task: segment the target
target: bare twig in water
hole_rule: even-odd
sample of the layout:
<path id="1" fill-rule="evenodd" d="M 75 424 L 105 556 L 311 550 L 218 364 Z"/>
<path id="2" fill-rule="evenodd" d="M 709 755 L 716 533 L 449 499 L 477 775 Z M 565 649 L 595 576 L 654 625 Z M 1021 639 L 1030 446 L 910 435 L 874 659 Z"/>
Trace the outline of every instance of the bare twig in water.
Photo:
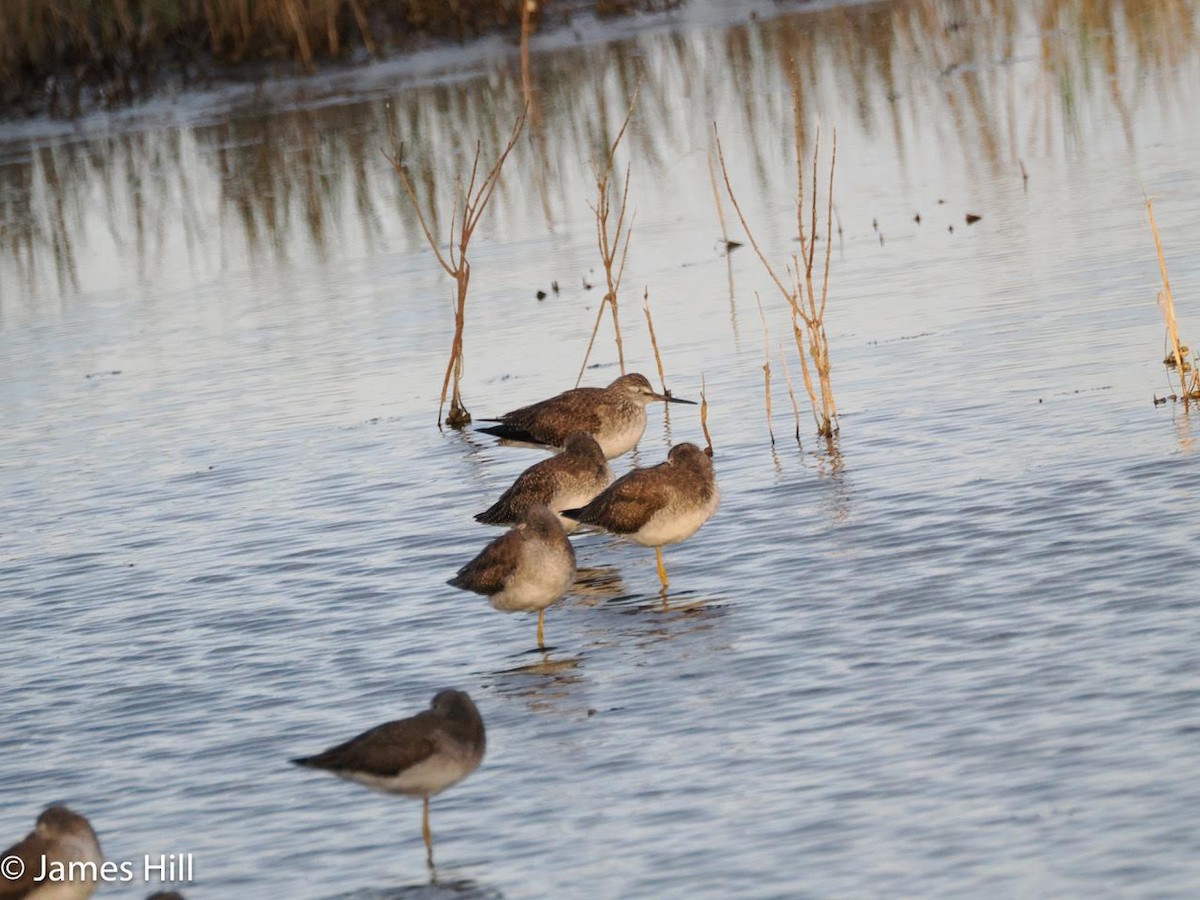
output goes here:
<path id="1" fill-rule="evenodd" d="M 1157 293 L 1158 304 L 1165 320 L 1169 345 L 1168 355 L 1164 361 L 1169 371 L 1173 368 L 1180 381 L 1180 395 L 1186 409 L 1191 399 L 1200 399 L 1200 369 L 1188 360 L 1189 349 L 1180 340 L 1175 312 L 1173 296 L 1169 281 L 1160 234 L 1155 221 L 1152 198 L 1147 198 L 1145 203 L 1153 236 L 1155 241 L 1163 288 Z"/>
<path id="2" fill-rule="evenodd" d="M 613 213 L 611 181 L 616 153 L 627 129 L 640 92 L 640 81 L 633 93 L 625 118 L 609 150 L 604 168 L 596 175 L 597 198 L 596 205 L 592 207 L 596 220 L 597 241 L 606 280 L 606 293 L 600 305 L 576 385 L 582 381 L 605 309 L 611 310 L 621 374 L 625 374 L 625 365 L 619 319 L 618 293 L 627 257 L 633 226 L 633 215 L 626 219 L 630 173 L 627 165 L 615 217 L 615 227 L 610 228 L 610 219 Z"/>
<path id="3" fill-rule="evenodd" d="M 771 378 L 771 373 L 769 347 L 769 328 L 760 297 L 757 292 L 755 294 L 763 327 L 764 345 L 764 363 L 762 367 L 764 375 L 764 394 L 766 418 L 771 445 L 775 446 L 775 437 L 773 431 L 772 421 Z"/>
<path id="4" fill-rule="evenodd" d="M 724 211 L 711 152 L 706 155 L 715 204 L 722 234 L 722 244 L 726 261 L 731 325 L 733 330 L 736 344 L 739 338 L 736 310 L 735 287 L 733 275 L 731 252 L 742 244 L 729 239 Z"/>
<path id="5" fill-rule="evenodd" d="M 800 430 L 800 410 L 786 358 L 786 354 L 781 343 L 779 346 L 779 355 L 789 396 L 794 413 L 795 421 L 795 437 L 798 444 L 802 446 Z"/>
<path id="6" fill-rule="evenodd" d="M 644 311 L 648 326 L 649 335 L 653 351 L 660 380 L 661 389 L 664 395 L 670 396 L 670 393 L 666 386 L 665 381 L 664 367 L 658 345 L 650 308 L 648 289 L 647 285 L 644 291 Z"/>
<path id="7" fill-rule="evenodd" d="M 707 425 L 708 407 L 706 392 L 706 387 L 704 374 L 702 372 L 702 382 L 700 394 L 701 398 L 700 405 L 700 421 L 703 433 L 705 437 L 706 443 L 705 453 L 711 458 L 713 455 L 713 444 L 710 432 Z"/>
<path id="8" fill-rule="evenodd" d="M 453 381 L 449 414 L 445 418 L 445 423 L 457 429 L 470 423 L 471 417 L 462 402 L 460 384 L 463 368 L 463 335 L 465 320 L 465 309 L 471 268 L 468 258 L 469 243 L 499 180 L 504 163 L 516 143 L 526 120 L 526 107 L 518 116 L 508 141 L 492 166 L 479 181 L 481 144 L 477 142 L 469 179 L 465 187 L 461 175 L 456 176 L 454 197 L 449 231 L 450 235 L 447 251 L 443 253 L 428 223 L 430 217 L 436 218 L 436 200 L 431 200 L 429 215 L 423 210 L 404 160 L 404 148 L 402 144 L 392 155 L 384 154 L 392 164 L 412 204 L 425 237 L 443 270 L 456 281 L 455 327 L 450 356 L 443 381 L 438 413 L 438 426 L 443 422 L 442 413 Z"/>
<path id="9" fill-rule="evenodd" d="M 813 155 L 813 181 L 811 204 L 805 204 L 800 118 L 799 93 L 793 88 L 793 113 L 796 120 L 797 184 L 797 217 L 800 251 L 785 263 L 786 281 L 769 261 L 749 226 L 731 183 L 716 125 L 713 126 L 718 158 L 728 194 L 748 239 L 767 272 L 788 304 L 791 312 L 794 339 L 799 352 L 802 373 L 819 434 L 830 439 L 839 429 L 837 410 L 831 384 L 829 344 L 824 322 L 828 294 L 832 244 L 832 206 L 834 175 L 836 168 L 836 130 L 834 134 L 830 166 L 823 270 L 818 284 L 814 273 L 818 218 L 817 195 L 817 164 L 820 146 L 820 130 L 818 126 Z M 810 214 L 810 223 L 806 224 L 806 213 Z M 816 373 L 815 386 L 812 371 Z"/>

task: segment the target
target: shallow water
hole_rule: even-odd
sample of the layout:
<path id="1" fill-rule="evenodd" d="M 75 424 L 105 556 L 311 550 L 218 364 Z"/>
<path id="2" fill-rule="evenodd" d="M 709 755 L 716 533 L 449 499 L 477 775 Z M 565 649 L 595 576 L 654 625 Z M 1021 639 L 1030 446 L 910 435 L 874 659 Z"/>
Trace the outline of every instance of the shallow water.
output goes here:
<path id="1" fill-rule="evenodd" d="M 451 326 L 450 292 L 380 151 L 402 140 L 423 190 L 446 191 L 479 135 L 490 153 L 520 104 L 520 69 L 504 42 L 431 58 L 192 98 L 80 124 L 12 126 L 0 152 L 0 356 L 0 514 L 6 728 L 0 734 L 0 841 L 18 839 L 43 805 L 61 799 L 91 817 L 112 860 L 191 851 L 197 876 L 188 897 L 1194 896 L 1199 889 L 1200 626 L 1195 615 L 1197 415 L 1167 403 L 1155 253 L 1141 198 L 1154 195 L 1185 340 L 1197 340 L 1200 50 L 1190 3 L 979 3 L 893 3 L 778 14 L 776 4 L 706 5 L 612 30 L 591 22 L 541 40 L 533 61 L 539 106 L 473 246 L 463 394 L 474 415 L 492 415 L 573 385 L 601 294 L 591 211 L 591 164 L 614 134 L 641 73 L 641 95 L 625 148 L 637 218 L 621 302 L 628 364 L 655 377 L 640 301 L 647 285 L 670 388 L 696 399 L 704 375 L 723 507 L 698 536 L 665 552 L 673 586 L 664 609 L 651 552 L 595 535 L 577 538 L 581 584 L 547 619 L 548 655 L 533 653 L 534 617 L 502 614 L 443 582 L 496 532 L 471 522 L 538 453 L 434 427 Z M 820 114 L 823 159 L 837 127 L 836 219 L 828 319 L 842 432 L 830 454 L 804 408 L 800 449 L 777 354 L 790 342 L 786 311 L 748 246 L 722 257 L 706 157 L 715 120 L 746 215 L 774 259 L 796 247 L 788 56 L 796 55 L 809 154 Z M 432 804 L 439 881 L 425 873 L 417 804 L 290 768 L 285 761 L 417 710 L 447 684 L 472 693 L 490 729 L 484 767 Z M 678 440 L 702 440 L 694 408 L 654 409 L 634 461 L 652 465 Z M 775 445 L 767 438 L 757 291 L 769 313 Z M 587 383 L 611 380 L 617 355 L 605 323 Z M 144 896 L 141 885 L 104 888 L 100 896 Z"/>

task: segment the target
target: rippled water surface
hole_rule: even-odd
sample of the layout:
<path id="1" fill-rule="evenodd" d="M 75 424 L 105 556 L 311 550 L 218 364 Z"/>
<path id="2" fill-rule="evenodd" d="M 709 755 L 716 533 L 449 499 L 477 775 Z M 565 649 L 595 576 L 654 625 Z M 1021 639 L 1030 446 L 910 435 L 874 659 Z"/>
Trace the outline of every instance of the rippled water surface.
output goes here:
<path id="1" fill-rule="evenodd" d="M 661 599 L 652 552 L 601 536 L 576 537 L 581 581 L 547 617 L 548 653 L 534 652 L 534 617 L 501 613 L 443 583 L 496 532 L 471 521 L 539 454 L 434 425 L 452 327 L 451 292 L 381 151 L 402 142 L 423 197 L 445 198 L 479 137 L 490 155 L 522 103 L 519 61 L 506 42 L 247 90 L 178 98 L 73 125 L 8 125 L 0 153 L 0 526 L 1 844 L 25 834 L 41 806 L 60 800 L 89 815 L 111 860 L 191 851 L 197 877 L 188 897 L 867 897 L 1190 897 L 1200 892 L 1200 623 L 1197 619 L 1197 412 L 1151 402 L 1167 393 L 1157 267 L 1142 196 L 1155 198 L 1184 340 L 1200 341 L 1200 54 L 1193 3 L 972 1 L 888 3 L 805 12 L 775 5 L 695 3 L 665 17 L 607 26 L 584 20 L 535 44 L 531 119 L 473 245 L 463 397 L 475 416 L 493 415 L 574 385 L 602 293 L 592 214 L 593 172 L 641 79 L 641 95 L 621 154 L 636 222 L 620 301 L 627 362 L 657 380 L 641 306 L 647 288 L 670 388 L 696 399 L 704 382 L 723 507 L 695 538 L 666 552 L 672 590 Z M 827 318 L 842 431 L 832 448 L 815 439 L 784 304 L 748 246 L 723 256 L 708 164 L 715 121 L 746 216 L 773 259 L 795 250 L 792 84 L 798 86 L 807 158 L 820 120 L 822 168 L 837 128 L 836 220 Z M 472 693 L 490 729 L 484 767 L 433 803 L 438 882 L 428 883 L 416 804 L 291 768 L 286 761 L 417 709 L 447 684 Z M 659 462 L 672 442 L 703 439 L 695 407 L 652 408 L 645 438 L 616 468 Z M 606 319 L 585 382 L 606 384 L 618 369 Z M 763 406 L 763 331 L 756 291 L 770 325 L 774 449 Z M 780 353 L 803 403 L 798 448 Z M 100 896 L 145 896 L 138 884 L 102 888 Z"/>

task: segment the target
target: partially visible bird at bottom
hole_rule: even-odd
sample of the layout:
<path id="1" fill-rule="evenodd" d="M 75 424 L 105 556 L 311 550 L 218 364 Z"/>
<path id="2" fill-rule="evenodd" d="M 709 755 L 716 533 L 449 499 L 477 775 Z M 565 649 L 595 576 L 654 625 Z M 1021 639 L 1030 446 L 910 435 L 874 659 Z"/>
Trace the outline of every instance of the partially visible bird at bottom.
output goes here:
<path id="1" fill-rule="evenodd" d="M 290 760 L 298 766 L 323 770 L 383 793 L 423 798 L 422 833 L 427 852 L 427 864 L 433 868 L 433 844 L 429 820 L 430 798 L 463 780 L 480 766 L 486 750 L 485 726 L 478 709 L 466 692 L 444 688 L 432 698 L 429 708 L 411 717 L 382 724 L 319 754 Z"/>
<path id="2" fill-rule="evenodd" d="M 564 597 L 573 582 L 575 573 L 575 554 L 558 516 L 543 504 L 535 504 L 527 509 L 517 526 L 489 543 L 476 557 L 461 568 L 447 583 L 457 588 L 486 596 L 493 607 L 502 611 L 538 611 L 537 641 L 539 648 L 544 648 L 544 610 Z"/>
<path id="3" fill-rule="evenodd" d="M 563 511 L 563 515 L 580 523 L 598 527 L 641 545 L 655 548 L 660 581 L 665 590 L 669 585 L 661 547 L 681 542 L 692 536 L 717 510 L 720 496 L 711 460 L 695 443 L 680 443 L 671 448 L 666 461 L 651 467 L 634 469 L 616 481 L 585 506 Z"/>
<path id="4" fill-rule="evenodd" d="M 100 867 L 104 862 L 98 838 L 87 819 L 62 805 L 52 805 L 38 816 L 33 832 L 0 854 L 0 900 L 87 900 L 95 891 Z"/>
<path id="5" fill-rule="evenodd" d="M 541 503 L 557 514 L 563 509 L 582 506 L 594 498 L 613 481 L 613 473 L 597 440 L 586 432 L 572 432 L 566 439 L 564 448 L 561 452 L 526 469 L 490 508 L 474 517 L 478 522 L 496 525 L 516 523 L 531 506 Z M 568 535 L 578 527 L 578 523 L 565 519 L 560 514 L 559 519 Z"/>

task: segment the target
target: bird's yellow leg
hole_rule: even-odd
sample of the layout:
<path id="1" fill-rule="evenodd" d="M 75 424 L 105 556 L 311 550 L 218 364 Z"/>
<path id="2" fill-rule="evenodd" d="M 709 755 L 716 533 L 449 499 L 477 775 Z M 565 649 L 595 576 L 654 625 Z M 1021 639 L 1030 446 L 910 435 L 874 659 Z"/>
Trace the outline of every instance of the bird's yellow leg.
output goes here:
<path id="1" fill-rule="evenodd" d="M 661 546 L 655 548 L 656 550 L 658 572 L 663 588 L 670 586 L 664 564 Z"/>
<path id="2" fill-rule="evenodd" d="M 429 797 L 425 797 L 423 804 L 422 832 L 427 851 L 427 864 L 431 869 L 433 866 L 433 852 L 432 837 L 429 820 L 429 816 L 430 802 Z"/>
<path id="3" fill-rule="evenodd" d="M 539 610 L 538 615 L 537 640 L 539 648 L 544 648 L 544 610 Z"/>

